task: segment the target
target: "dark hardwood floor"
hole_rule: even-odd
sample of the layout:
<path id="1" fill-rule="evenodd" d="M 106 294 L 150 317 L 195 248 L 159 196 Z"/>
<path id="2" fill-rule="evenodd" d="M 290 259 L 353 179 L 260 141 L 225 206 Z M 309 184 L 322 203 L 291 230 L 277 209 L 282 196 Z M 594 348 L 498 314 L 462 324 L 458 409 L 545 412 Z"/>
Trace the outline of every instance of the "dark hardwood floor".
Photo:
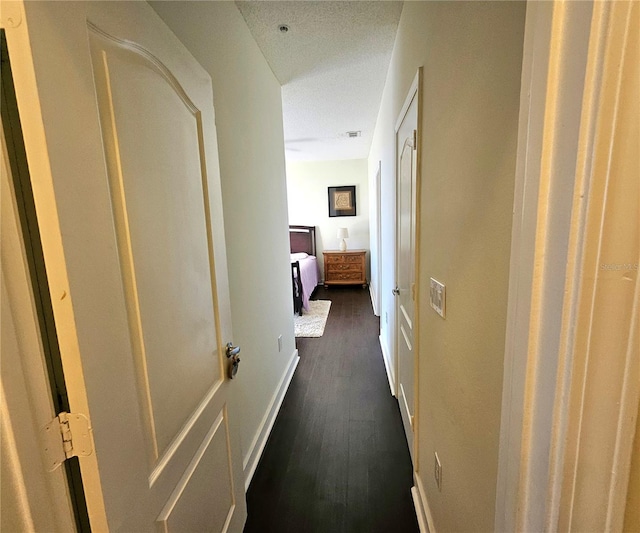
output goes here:
<path id="1" fill-rule="evenodd" d="M 313 299 L 331 300 L 332 304 L 323 338 L 297 338 L 300 361 L 247 494 L 248 518 L 244 533 L 262 532 L 297 533 L 417 532 L 418 528 L 410 492 L 413 483 L 409 452 L 396 399 L 391 396 L 378 339 L 379 319 L 373 315 L 369 292 L 359 287 L 332 288 L 328 291 L 319 286 Z"/>

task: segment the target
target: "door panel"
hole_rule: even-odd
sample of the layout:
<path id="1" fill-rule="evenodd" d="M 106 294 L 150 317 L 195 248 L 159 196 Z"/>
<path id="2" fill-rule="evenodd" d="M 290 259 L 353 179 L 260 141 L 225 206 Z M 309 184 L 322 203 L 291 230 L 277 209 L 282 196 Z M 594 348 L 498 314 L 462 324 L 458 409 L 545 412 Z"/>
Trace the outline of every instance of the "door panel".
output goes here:
<path id="1" fill-rule="evenodd" d="M 232 492 L 215 492 L 219 485 L 232 486 L 228 468 L 225 468 L 228 459 L 227 438 L 227 429 L 221 413 L 214 423 L 161 513 L 158 521 L 169 531 L 222 531 L 231 517 L 234 496 Z M 202 509 L 207 512 L 201 518 L 193 513 L 193 509 Z M 207 493 L 216 493 L 216 498 L 212 500 L 207 497 Z M 202 486 L 209 487 L 209 491 L 200 490 Z M 221 475 L 225 479 L 217 479 Z"/>
<path id="2" fill-rule="evenodd" d="M 201 163 L 202 146 L 200 113 L 165 67 L 139 49 L 109 38 L 93 27 L 90 36 L 94 73 L 107 159 L 111 197 L 118 238 L 120 265 L 125 283 L 125 294 L 142 403 L 149 410 L 147 414 L 149 439 L 152 444 L 152 463 L 165 452 L 188 418 L 201 403 L 206 393 L 222 379 L 217 340 L 212 288 L 213 258 L 205 206 L 209 207 L 206 196 L 206 169 Z M 188 359 L 176 357 L 178 353 L 188 354 Z"/>
<path id="3" fill-rule="evenodd" d="M 21 7 L 23 24 L 6 32 L 10 50 L 21 50 L 24 68 L 15 75 L 19 106 L 26 102 L 25 142 L 31 166 L 42 169 L 34 176 L 34 189 L 63 360 L 72 409 L 87 414 L 91 420 L 96 453 L 80 461 L 93 528 L 132 531 L 241 531 L 246 515 L 241 462 L 226 371 L 225 343 L 232 340 L 224 235 L 211 79 L 147 4 L 142 2 L 25 3 Z"/>
<path id="4" fill-rule="evenodd" d="M 396 270 L 398 294 L 396 300 L 397 307 L 396 318 L 397 330 L 396 334 L 398 369 L 398 397 L 404 426 L 412 458 L 414 458 L 413 442 L 415 406 L 414 376 L 415 372 L 414 355 L 414 325 L 415 269 L 417 161 L 417 151 L 415 145 L 415 137 L 417 130 L 417 93 L 414 94 L 397 130 L 396 136 L 397 148 L 397 229 Z"/>

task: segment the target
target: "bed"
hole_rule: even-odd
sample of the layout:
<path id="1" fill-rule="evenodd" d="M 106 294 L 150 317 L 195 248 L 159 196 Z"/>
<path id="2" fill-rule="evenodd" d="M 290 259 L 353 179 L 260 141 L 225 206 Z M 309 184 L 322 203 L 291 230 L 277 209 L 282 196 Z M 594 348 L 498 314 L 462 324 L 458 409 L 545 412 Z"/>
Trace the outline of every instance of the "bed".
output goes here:
<path id="1" fill-rule="evenodd" d="M 289 228 L 291 259 L 292 285 L 293 292 L 294 310 L 295 313 L 301 315 L 304 309 L 308 311 L 309 307 L 309 300 L 319 281 L 319 273 L 316 255 L 316 247 L 315 226 L 307 226 L 291 225 Z"/>

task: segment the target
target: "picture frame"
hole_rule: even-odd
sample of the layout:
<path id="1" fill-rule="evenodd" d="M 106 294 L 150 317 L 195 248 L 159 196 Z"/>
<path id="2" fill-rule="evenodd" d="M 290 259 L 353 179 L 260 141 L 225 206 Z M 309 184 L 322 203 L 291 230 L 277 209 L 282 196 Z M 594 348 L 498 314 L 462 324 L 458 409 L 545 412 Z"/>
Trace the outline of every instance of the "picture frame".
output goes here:
<path id="1" fill-rule="evenodd" d="M 329 217 L 356 216 L 356 186 L 339 186 L 335 187 L 328 187 L 328 197 Z"/>

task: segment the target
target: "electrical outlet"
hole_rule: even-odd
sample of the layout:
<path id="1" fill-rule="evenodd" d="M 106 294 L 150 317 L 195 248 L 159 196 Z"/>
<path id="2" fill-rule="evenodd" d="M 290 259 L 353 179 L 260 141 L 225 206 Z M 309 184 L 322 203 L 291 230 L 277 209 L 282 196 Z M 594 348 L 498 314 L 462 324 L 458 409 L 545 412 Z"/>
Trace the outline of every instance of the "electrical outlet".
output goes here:
<path id="1" fill-rule="evenodd" d="M 437 487 L 440 492 L 441 492 L 442 488 L 442 468 L 437 452 L 433 455 L 435 456 L 434 469 L 434 476 Z"/>
<path id="2" fill-rule="evenodd" d="M 278 351 L 281 352 L 282 348 L 282 335 L 279 335 L 278 340 Z"/>

